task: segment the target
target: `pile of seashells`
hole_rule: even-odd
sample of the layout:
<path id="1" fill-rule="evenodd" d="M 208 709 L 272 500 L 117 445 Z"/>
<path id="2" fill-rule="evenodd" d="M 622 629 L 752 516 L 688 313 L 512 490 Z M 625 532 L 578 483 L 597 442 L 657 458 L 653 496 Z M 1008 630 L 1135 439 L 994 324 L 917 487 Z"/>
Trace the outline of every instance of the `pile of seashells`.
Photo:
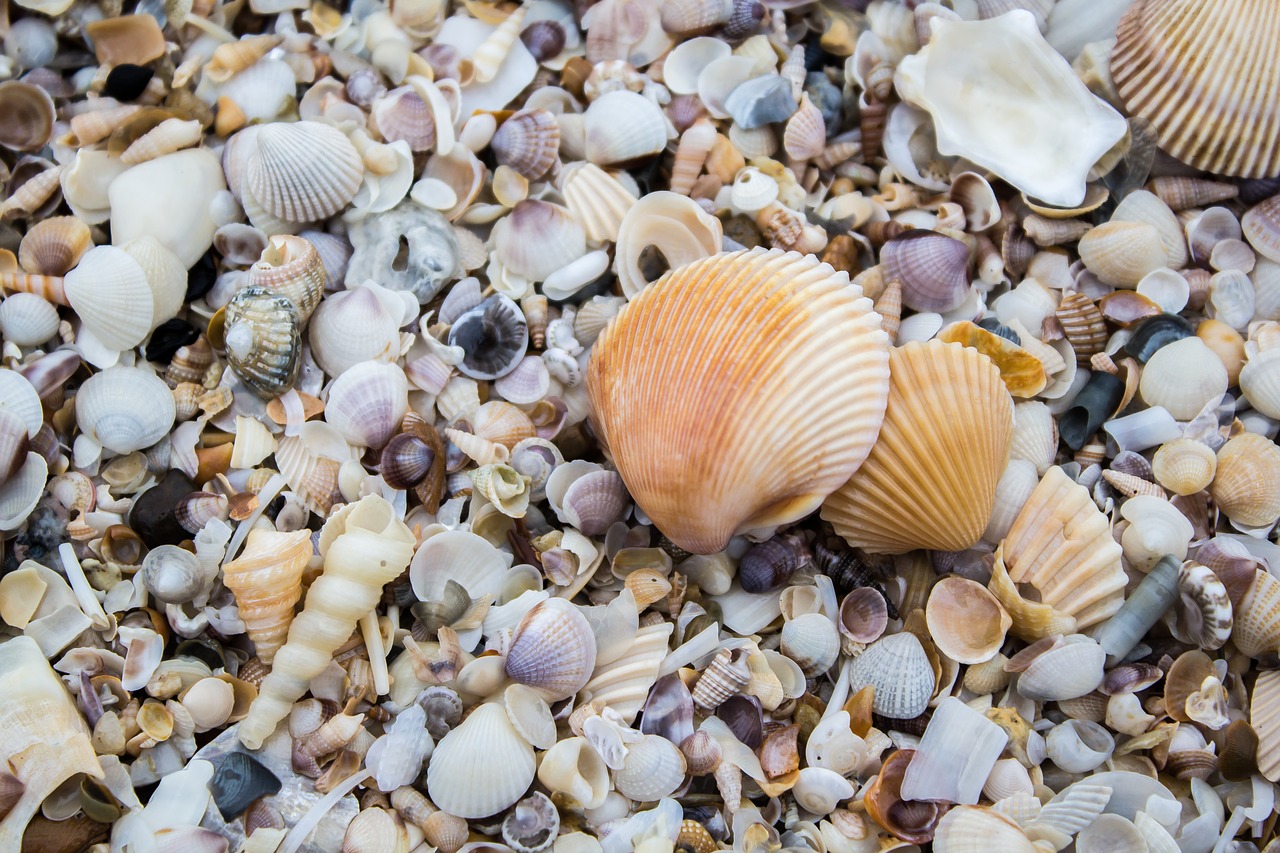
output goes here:
<path id="1" fill-rule="evenodd" d="M 1280 769 L 1280 231 L 1280 3 L 1266 0 L 354 0 L 15 0 L 3 7 L 0 105 L 0 853 L 456 853 L 460 851 L 834 853 L 932 849 L 941 853 L 1276 853 Z"/>

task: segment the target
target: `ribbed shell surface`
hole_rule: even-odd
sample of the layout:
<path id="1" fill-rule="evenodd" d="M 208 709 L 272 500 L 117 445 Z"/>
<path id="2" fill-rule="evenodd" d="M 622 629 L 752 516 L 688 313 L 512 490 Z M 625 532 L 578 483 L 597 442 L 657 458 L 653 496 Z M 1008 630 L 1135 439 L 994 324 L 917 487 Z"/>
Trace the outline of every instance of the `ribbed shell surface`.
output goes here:
<path id="1" fill-rule="evenodd" d="M 226 307 L 225 327 L 229 334 L 240 323 L 252 331 L 252 345 L 243 358 L 228 352 L 228 360 L 236 375 L 260 396 L 269 399 L 284 393 L 292 387 L 297 377 L 300 361 L 299 315 L 295 304 L 285 295 L 258 285 L 250 285 L 237 293 Z"/>
<path id="2" fill-rule="evenodd" d="M 1237 0 L 1227 4 L 1214 0 L 1135 0 L 1119 23 L 1110 67 L 1115 85 L 1130 113 L 1150 120 L 1158 133 L 1161 148 L 1189 165 L 1220 175 L 1250 178 L 1270 177 L 1280 173 L 1280 55 L 1274 48 L 1280 36 L 1280 5 L 1271 0 Z"/>
<path id="3" fill-rule="evenodd" d="M 719 551 L 736 532 L 785 523 L 806 515 L 858 468 L 876 440 L 889 388 L 888 339 L 861 289 L 812 256 L 757 249 L 717 255 L 676 269 L 642 291 L 605 330 L 593 349 L 587 377 L 592 423 L 633 497 L 659 528 L 685 551 L 704 553 Z"/>
<path id="4" fill-rule="evenodd" d="M 247 177 L 249 190 L 262 206 L 273 215 L 290 222 L 301 223 L 325 219 L 340 211 L 354 197 L 363 176 L 363 162 L 353 144 L 337 129 L 319 122 L 302 121 L 294 123 L 273 123 L 263 126 L 256 136 L 257 154 L 249 163 Z"/>
<path id="5" fill-rule="evenodd" d="M 968 548 L 982 536 L 994 504 L 996 485 L 1006 464 L 1013 435 L 1013 405 L 993 361 L 973 348 L 933 341 L 892 349 L 890 356 L 891 381 L 886 416 L 873 450 L 852 478 L 825 501 L 821 513 L 850 544 L 879 553 L 900 553 L 918 548 L 952 551 Z"/>

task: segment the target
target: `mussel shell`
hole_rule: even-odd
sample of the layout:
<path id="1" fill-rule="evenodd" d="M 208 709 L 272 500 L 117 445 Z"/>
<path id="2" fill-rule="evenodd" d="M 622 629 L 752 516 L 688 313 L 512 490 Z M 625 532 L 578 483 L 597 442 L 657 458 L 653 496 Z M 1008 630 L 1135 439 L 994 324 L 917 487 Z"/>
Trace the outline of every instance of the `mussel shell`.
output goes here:
<path id="1" fill-rule="evenodd" d="M 1145 364 L 1161 348 L 1171 343 L 1195 335 L 1191 322 L 1180 316 L 1166 313 L 1149 318 L 1136 327 L 1124 348 L 1125 353 L 1137 359 L 1141 364 Z"/>
<path id="2" fill-rule="evenodd" d="M 226 308 L 225 322 L 228 362 L 237 376 L 261 398 L 272 399 L 288 391 L 296 381 L 300 365 L 300 316 L 294 303 L 283 294 L 261 286 L 251 285 L 236 293 Z"/>
<path id="3" fill-rule="evenodd" d="M 282 783 L 270 770 L 247 753 L 233 752 L 226 755 L 219 764 L 209 784 L 210 791 L 217 807 L 224 820 L 231 821 L 243 814 L 252 802 L 262 797 L 273 795 L 280 791 Z"/>
<path id="4" fill-rule="evenodd" d="M 1060 438 L 1072 451 L 1078 451 L 1106 420 L 1114 414 L 1124 395 L 1125 383 L 1113 375 L 1099 371 L 1091 375 L 1089 381 L 1073 401 L 1072 405 L 1061 417 L 1058 426 Z"/>

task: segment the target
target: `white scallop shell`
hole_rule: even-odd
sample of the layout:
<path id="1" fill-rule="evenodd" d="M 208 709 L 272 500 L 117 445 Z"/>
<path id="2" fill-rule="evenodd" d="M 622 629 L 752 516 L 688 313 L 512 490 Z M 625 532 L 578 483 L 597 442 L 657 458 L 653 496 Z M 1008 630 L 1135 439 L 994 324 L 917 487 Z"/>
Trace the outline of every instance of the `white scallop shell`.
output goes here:
<path id="1" fill-rule="evenodd" d="M 154 312 L 154 299 L 144 270 L 132 256 L 121 249 L 109 246 L 98 246 L 88 251 L 73 270 L 65 275 L 64 286 L 68 301 L 88 330 L 109 349 L 126 350 L 139 344 L 151 329 Z"/>
<path id="2" fill-rule="evenodd" d="M 637 802 L 652 802 L 673 794 L 684 781 L 686 765 L 685 758 L 679 749 L 667 739 L 656 735 L 645 735 L 640 742 L 629 746 L 622 768 L 614 773 L 614 781 L 619 792 Z"/>
<path id="3" fill-rule="evenodd" d="M 256 154 L 249 160 L 244 187 L 271 215 L 296 223 L 322 220 L 337 213 L 355 197 L 364 173 L 363 163 L 356 148 L 340 130 L 319 122 L 302 121 L 270 123 L 260 127 L 254 139 Z"/>
<path id="4" fill-rule="evenodd" d="M 5 410 L 16 416 L 26 424 L 29 436 L 33 438 L 41 428 L 43 421 L 43 411 L 38 392 L 22 374 L 6 368 L 0 368 L 0 409 Z"/>
<path id="5" fill-rule="evenodd" d="M 330 376 L 339 376 L 357 364 L 367 361 L 393 362 L 400 354 L 399 329 L 404 319 L 404 304 L 396 294 L 370 282 L 352 290 L 330 296 L 322 301 L 312 316 L 308 336 L 316 363 Z"/>
<path id="6" fill-rule="evenodd" d="M 43 456 L 34 452 L 28 452 L 25 463 L 0 488 L 0 532 L 10 532 L 20 527 L 35 508 L 42 495 L 48 474 L 47 463 Z"/>
<path id="7" fill-rule="evenodd" d="M 1057 701 L 1082 696 L 1097 688 L 1102 683 L 1105 652 L 1096 640 L 1079 633 L 1063 637 L 1063 642 L 1035 658 L 1019 676 L 1017 684 L 1019 692 L 1025 697 L 1039 701 Z"/>
<path id="8" fill-rule="evenodd" d="M 6 340 L 23 347 L 36 345 L 49 341 L 58 331 L 59 317 L 56 307 L 34 294 L 18 292 L 10 295 L 0 304 L 0 334 Z"/>
<path id="9" fill-rule="evenodd" d="M 401 422 L 408 410 L 408 381 L 399 365 L 373 361 L 356 364 L 341 374 L 330 387 L 325 409 L 325 420 L 339 431 L 349 444 L 363 447 L 380 448 L 398 431 Z"/>
<path id="10" fill-rule="evenodd" d="M 165 383 L 147 368 L 115 366 L 93 375 L 80 386 L 75 398 L 77 421 L 81 431 L 109 450 L 122 454 L 149 447 L 164 438 L 173 426 L 176 412 L 173 395 Z"/>
<path id="11" fill-rule="evenodd" d="M 178 315 L 185 301 L 187 285 L 187 270 L 178 257 L 152 236 L 143 235 L 121 246 L 141 267 L 152 292 L 153 305 L 152 328 L 156 327 Z"/>
<path id="12" fill-rule="evenodd" d="M 427 789 L 432 802 L 444 812 L 467 819 L 488 817 L 504 810 L 518 801 L 534 780 L 535 762 L 533 749 L 512 726 L 500 703 L 488 703 L 474 710 L 458 727 L 451 730 L 434 749 L 427 771 Z"/>
<path id="13" fill-rule="evenodd" d="M 461 584 L 473 599 L 488 594 L 497 595 L 512 558 L 478 535 L 464 531 L 449 530 L 437 534 L 427 539 L 415 554 L 409 569 L 412 588 L 420 601 L 442 601 L 447 581 L 453 580 Z"/>
<path id="14" fill-rule="evenodd" d="M 875 687 L 874 706 L 876 713 L 896 719 L 911 719 L 921 714 L 927 708 L 935 686 L 934 673 L 921 643 L 913 634 L 905 632 L 886 636 L 868 646 L 866 650 L 849 664 L 850 691 L 855 692 L 869 685 Z"/>
<path id="15" fill-rule="evenodd" d="M 633 643 L 621 657 L 596 667 L 582 694 L 592 701 L 598 700 L 617 711 L 628 724 L 632 722 L 647 698 L 650 690 L 658 677 L 659 669 L 668 652 L 668 641 L 674 627 L 669 621 L 642 627 L 636 633 Z"/>
<path id="16" fill-rule="evenodd" d="M 668 123 L 660 108 L 652 101 L 639 94 L 624 90 L 615 90 L 602 95 L 592 102 L 585 113 L 586 159 L 599 166 L 626 164 L 662 152 L 670 135 Z"/>

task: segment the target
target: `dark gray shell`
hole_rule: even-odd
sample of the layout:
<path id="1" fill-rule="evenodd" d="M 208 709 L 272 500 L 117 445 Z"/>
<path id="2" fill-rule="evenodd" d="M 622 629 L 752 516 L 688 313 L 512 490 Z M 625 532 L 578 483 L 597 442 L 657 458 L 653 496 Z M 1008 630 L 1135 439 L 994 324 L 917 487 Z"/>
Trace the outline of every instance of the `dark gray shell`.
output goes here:
<path id="1" fill-rule="evenodd" d="M 281 293 L 260 286 L 252 285 L 236 293 L 225 309 L 225 335 L 228 362 L 238 378 L 264 399 L 274 399 L 292 388 L 298 376 L 301 349 L 299 312 L 292 301 Z"/>

